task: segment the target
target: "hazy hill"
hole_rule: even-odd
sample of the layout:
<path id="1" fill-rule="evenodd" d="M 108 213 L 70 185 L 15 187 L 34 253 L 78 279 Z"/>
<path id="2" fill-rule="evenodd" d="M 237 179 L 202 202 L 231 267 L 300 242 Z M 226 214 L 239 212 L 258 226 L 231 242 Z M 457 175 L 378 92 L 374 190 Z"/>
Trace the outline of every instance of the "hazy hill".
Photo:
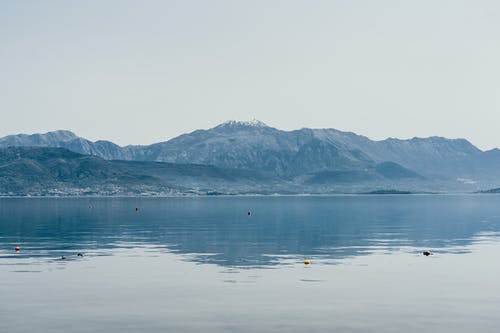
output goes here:
<path id="1" fill-rule="evenodd" d="M 4 195 L 9 194 L 13 195 L 62 194 L 115 194 L 136 193 L 151 187 L 158 191 L 157 179 L 147 175 L 131 172 L 110 161 L 95 156 L 83 155 L 59 148 L 17 147 L 0 149 L 0 193 Z"/>
<path id="2" fill-rule="evenodd" d="M 61 148 L 35 147 L 10 147 L 0 149 L 0 195 L 155 195 L 209 194 L 260 193 L 266 193 L 272 189 L 280 189 L 284 191 L 290 185 L 283 184 L 268 175 L 250 171 L 220 169 L 214 166 L 152 162 L 105 160 L 96 156 L 84 155 Z"/>
<path id="3" fill-rule="evenodd" d="M 43 147 L 64 148 L 81 154 L 98 156 L 107 159 L 133 159 L 132 155 L 127 147 L 121 147 L 109 141 L 100 140 L 95 142 L 79 137 L 70 131 L 59 130 L 57 131 L 50 132 L 43 134 L 35 134 L 29 135 L 25 134 L 11 135 L 1 138 L 0 139 L 0 148 L 4 148 L 14 146 L 37 147 Z"/>

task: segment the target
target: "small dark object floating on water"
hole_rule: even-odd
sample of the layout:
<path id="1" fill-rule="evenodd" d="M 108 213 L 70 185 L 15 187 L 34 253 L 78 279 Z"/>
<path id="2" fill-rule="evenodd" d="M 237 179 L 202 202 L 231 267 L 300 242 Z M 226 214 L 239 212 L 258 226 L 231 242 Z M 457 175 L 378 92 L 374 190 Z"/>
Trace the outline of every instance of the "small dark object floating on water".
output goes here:
<path id="1" fill-rule="evenodd" d="M 65 260 L 67 258 L 65 256 L 61 256 L 61 260 Z"/>
<path id="2" fill-rule="evenodd" d="M 136 206 L 135 211 L 138 212 L 139 210 L 138 206 L 137 208 Z"/>
<path id="3" fill-rule="evenodd" d="M 77 253 L 78 258 L 79 257 L 83 257 L 83 254 L 81 253 Z"/>
<path id="4" fill-rule="evenodd" d="M 429 251 L 423 251 L 423 255 L 425 256 L 429 256 L 433 254 Z"/>
<path id="5" fill-rule="evenodd" d="M 251 216 L 251 214 L 252 214 L 250 210 L 247 212 L 248 217 L 249 216 Z"/>
<path id="6" fill-rule="evenodd" d="M 20 247 L 18 246 L 16 246 L 15 249 L 16 252 L 20 252 Z"/>

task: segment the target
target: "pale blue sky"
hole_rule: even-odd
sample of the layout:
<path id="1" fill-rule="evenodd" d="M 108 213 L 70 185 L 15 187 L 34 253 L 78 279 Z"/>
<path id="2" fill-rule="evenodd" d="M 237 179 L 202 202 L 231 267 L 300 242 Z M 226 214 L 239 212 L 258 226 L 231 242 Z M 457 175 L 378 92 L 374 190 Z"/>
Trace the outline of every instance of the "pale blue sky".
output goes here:
<path id="1" fill-rule="evenodd" d="M 68 129 L 92 140 L 107 139 L 120 144 L 144 144 L 162 141 L 198 128 L 207 128 L 229 119 L 246 120 L 256 118 L 278 128 L 329 127 L 352 131 L 376 139 L 439 135 L 449 137 L 465 137 L 484 150 L 500 146 L 500 4 L 495 1 L 244 1 L 12 1 L 0 0 L 0 102 L 1 118 L 0 135 Z"/>

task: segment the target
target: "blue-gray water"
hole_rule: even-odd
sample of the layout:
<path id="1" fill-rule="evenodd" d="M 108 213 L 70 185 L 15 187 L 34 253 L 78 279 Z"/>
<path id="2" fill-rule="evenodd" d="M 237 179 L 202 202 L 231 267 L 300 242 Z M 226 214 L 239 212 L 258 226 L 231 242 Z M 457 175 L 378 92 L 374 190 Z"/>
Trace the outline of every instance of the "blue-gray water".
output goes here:
<path id="1" fill-rule="evenodd" d="M 0 198 L 0 332 L 26 332 L 34 330 L 52 332 L 226 332 L 327 331 L 372 332 L 467 332 L 471 331 L 496 332 L 500 326 L 500 289 L 497 282 L 500 271 L 497 264 L 500 251 L 500 195 L 440 196 L 436 195 L 404 196 L 269 197 L 145 198 L 54 199 Z M 434 255 L 425 258 L 421 253 L 429 249 Z M 311 259 L 311 265 L 305 267 L 303 259 Z M 17 245 L 22 249 L 17 253 L 13 250 Z"/>

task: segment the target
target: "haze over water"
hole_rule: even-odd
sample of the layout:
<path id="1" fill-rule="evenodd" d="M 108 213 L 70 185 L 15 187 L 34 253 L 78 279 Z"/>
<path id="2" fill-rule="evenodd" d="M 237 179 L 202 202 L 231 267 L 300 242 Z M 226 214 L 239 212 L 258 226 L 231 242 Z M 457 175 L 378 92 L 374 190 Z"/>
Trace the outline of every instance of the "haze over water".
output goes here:
<path id="1" fill-rule="evenodd" d="M 435 195 L 404 196 L 262 197 L 142 198 L 0 198 L 0 332 L 48 331 L 53 332 L 165 332 L 267 332 L 341 331 L 364 332 L 471 332 L 496 332 L 499 326 L 500 294 L 498 261 L 500 222 L 500 195 L 439 196 Z M 422 250 L 430 250 L 434 254 L 424 258 Z M 305 267 L 303 259 L 311 259 L 311 265 Z M 15 254 L 14 247 L 20 245 L 21 251 Z"/>

